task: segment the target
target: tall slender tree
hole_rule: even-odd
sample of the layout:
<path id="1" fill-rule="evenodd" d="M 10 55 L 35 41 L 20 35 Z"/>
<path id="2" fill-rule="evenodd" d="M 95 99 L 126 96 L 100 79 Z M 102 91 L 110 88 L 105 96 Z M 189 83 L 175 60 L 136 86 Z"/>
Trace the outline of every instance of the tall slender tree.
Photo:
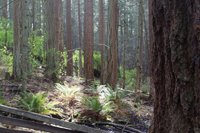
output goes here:
<path id="1" fill-rule="evenodd" d="M 99 10 L 100 14 L 99 25 L 100 23 L 99 30 L 100 31 L 99 34 L 100 32 L 99 38 L 100 36 L 99 41 L 99 42 L 101 46 L 101 73 L 100 82 L 102 85 L 105 84 L 105 80 L 104 80 L 106 75 L 105 74 L 105 46 L 104 31 L 104 12 L 103 8 L 104 10 L 103 4 L 104 0 L 99 0 L 100 9 Z"/>
<path id="2" fill-rule="evenodd" d="M 78 14 L 79 28 L 79 76 L 82 77 L 83 76 L 82 69 L 82 31 L 81 22 L 80 7 L 80 0 L 78 0 Z"/>
<path id="3" fill-rule="evenodd" d="M 142 56 L 143 40 L 143 17 L 142 8 L 143 4 L 142 0 L 140 0 L 139 3 L 139 9 L 138 7 L 139 11 L 139 14 L 138 19 L 139 17 L 138 22 L 138 35 L 139 39 L 138 37 L 139 41 L 138 48 L 138 52 L 139 54 L 138 53 L 137 70 L 136 89 L 135 91 L 140 90 L 141 85 L 142 73 L 142 60 L 143 62 L 142 58 L 143 60 Z"/>
<path id="4" fill-rule="evenodd" d="M 65 70 L 64 55 L 64 32 L 63 17 L 63 1 L 61 0 L 59 0 L 59 8 L 60 6 L 59 11 L 59 51 L 61 54 L 59 55 L 60 57 L 59 63 L 61 64 L 61 71 L 62 75 L 65 75 Z"/>
<path id="5" fill-rule="evenodd" d="M 89 51 L 85 49 L 87 49 L 87 35 L 88 37 L 87 28 L 88 25 L 87 22 L 88 13 L 87 10 L 88 12 L 87 7 L 87 0 L 84 0 L 84 76 L 87 77 L 87 62 L 86 61 L 88 57 L 87 51 Z"/>
<path id="6" fill-rule="evenodd" d="M 2 13 L 2 17 L 5 19 L 7 19 L 7 0 L 3 0 L 3 7 L 2 11 L 3 9 Z"/>
<path id="7" fill-rule="evenodd" d="M 85 32 L 87 32 L 85 40 L 86 46 L 85 51 L 84 51 L 86 55 L 86 58 L 84 58 L 84 62 L 86 63 L 85 65 L 86 69 L 85 67 L 85 72 L 86 82 L 90 82 L 90 81 L 94 80 L 94 70 L 93 65 L 94 67 L 93 58 L 93 45 L 94 41 L 93 28 L 93 0 L 87 0 L 87 4 L 85 5 L 87 5 L 86 10 L 87 15 L 86 18 L 86 25 L 87 23 L 85 30 Z"/>
<path id="8" fill-rule="evenodd" d="M 12 3 L 15 3 L 11 1 L 13 0 L 9 0 L 9 19 L 12 20 L 13 20 L 13 12 L 14 4 Z"/>
<path id="9" fill-rule="evenodd" d="M 152 19 L 153 21 L 152 14 L 152 0 L 150 0 L 148 1 L 149 15 L 149 58 L 150 56 L 149 62 L 151 63 L 152 50 L 153 46 L 154 37 L 153 30 L 153 24 Z M 154 99 L 155 89 L 154 90 L 153 78 L 150 78 L 150 92 L 149 99 L 152 100 Z M 150 72 L 150 77 L 152 77 L 152 75 L 151 66 L 152 68 L 151 64 L 149 70 L 150 70 L 149 74 Z"/>
<path id="10" fill-rule="evenodd" d="M 29 56 L 29 50 L 30 48 L 28 43 L 28 39 L 30 36 L 30 17 L 29 4 L 29 0 L 25 0 L 21 1 L 21 12 L 22 28 L 22 34 L 21 36 L 23 48 L 22 46 L 22 60 L 21 64 L 22 62 L 21 68 L 22 66 L 22 91 L 25 91 L 27 87 L 27 80 L 29 72 L 28 64 Z"/>
<path id="11" fill-rule="evenodd" d="M 125 89 L 126 81 L 125 83 L 126 79 L 125 71 L 126 69 L 126 45 L 127 41 L 126 43 L 127 39 L 127 21 L 126 16 L 127 18 L 126 14 L 127 10 L 126 12 L 126 0 L 124 0 L 124 43 L 123 58 L 123 89 Z"/>
<path id="12" fill-rule="evenodd" d="M 21 43 L 20 34 L 21 33 L 20 30 L 21 30 L 20 25 L 20 0 L 15 0 L 14 3 L 14 38 L 13 53 L 13 76 L 15 80 L 20 80 L 21 78 L 21 48 L 20 41 Z"/>
<path id="13" fill-rule="evenodd" d="M 72 46 L 72 37 L 71 22 L 71 0 L 66 0 L 66 7 L 67 11 L 66 9 L 67 13 L 66 12 L 67 16 L 67 21 L 66 19 L 67 25 L 67 56 L 68 54 L 67 59 L 67 75 L 69 76 L 73 76 L 73 64 L 72 51 L 73 53 Z"/>

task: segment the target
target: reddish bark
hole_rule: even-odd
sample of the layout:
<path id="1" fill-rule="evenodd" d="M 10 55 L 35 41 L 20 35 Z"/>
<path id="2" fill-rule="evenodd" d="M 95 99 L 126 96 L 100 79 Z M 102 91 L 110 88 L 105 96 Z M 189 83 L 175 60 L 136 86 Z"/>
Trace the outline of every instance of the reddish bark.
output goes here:
<path id="1" fill-rule="evenodd" d="M 101 77 L 100 82 L 102 85 L 105 84 L 105 79 L 104 81 L 106 74 L 105 76 L 104 70 L 105 72 L 105 65 L 104 67 L 105 63 L 105 50 L 104 35 L 104 19 L 103 4 L 103 0 L 99 0 L 100 10 L 99 8 L 100 16 L 100 22 L 99 20 L 100 25 L 99 29 L 100 33 L 99 32 L 100 36 L 99 42 L 101 46 Z"/>
<path id="2" fill-rule="evenodd" d="M 72 37 L 71 33 L 72 35 L 71 24 L 71 0 L 66 0 L 67 16 L 66 23 L 67 21 L 67 53 L 68 57 L 67 58 L 67 75 L 69 76 L 73 76 L 73 63 L 72 52 L 73 54 L 72 45 Z"/>
<path id="3" fill-rule="evenodd" d="M 151 69 L 153 82 L 155 86 L 155 93 L 154 116 L 151 127 L 149 131 L 151 133 L 196 133 L 200 131 L 200 73 L 200 48 L 199 50 L 200 42 L 200 18 L 199 20 L 200 12 L 200 4 L 199 0 L 187 1 L 180 1 L 172 0 L 174 1 L 164 0 L 153 0 L 153 26 L 155 41 L 152 48 L 151 65 L 152 65 Z"/>
<path id="4" fill-rule="evenodd" d="M 88 11 L 88 15 L 87 19 L 88 17 L 87 22 L 88 20 L 87 27 L 87 51 L 88 49 L 87 54 L 88 52 L 87 64 L 86 69 L 87 67 L 87 75 L 86 80 L 90 81 L 94 80 L 94 70 L 93 65 L 94 67 L 93 62 L 94 64 L 93 59 L 93 45 L 94 41 L 93 28 L 93 0 L 88 0 L 87 7 Z"/>

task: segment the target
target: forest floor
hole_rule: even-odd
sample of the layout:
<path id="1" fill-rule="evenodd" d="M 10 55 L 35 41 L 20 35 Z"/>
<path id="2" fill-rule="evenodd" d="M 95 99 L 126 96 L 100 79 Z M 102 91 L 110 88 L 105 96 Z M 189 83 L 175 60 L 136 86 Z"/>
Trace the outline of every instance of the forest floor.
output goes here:
<path id="1" fill-rule="evenodd" d="M 50 80 L 44 77 L 43 73 L 44 69 L 43 68 L 39 68 L 34 70 L 34 74 L 31 79 L 28 80 L 28 87 L 27 85 L 28 90 L 35 94 L 41 91 L 48 95 L 48 102 L 51 101 L 61 102 L 55 107 L 61 108 L 62 112 L 62 116 L 58 115 L 50 115 L 53 117 L 60 119 L 66 120 L 70 122 L 74 122 L 96 128 L 98 128 L 114 133 L 126 132 L 128 133 L 132 131 L 127 130 L 123 130 L 128 127 L 140 130 L 142 133 L 146 133 L 150 124 L 150 120 L 153 112 L 153 108 L 148 101 L 135 102 L 136 99 L 134 94 L 129 93 L 123 100 L 129 105 L 115 110 L 115 112 L 111 116 L 110 121 L 105 119 L 104 117 L 96 119 L 91 116 L 91 112 L 87 112 L 77 115 L 75 112 L 85 107 L 77 103 L 84 97 L 92 97 L 96 95 L 96 94 L 89 90 L 90 86 L 86 85 L 85 84 L 84 80 L 76 77 L 70 77 L 66 76 L 60 77 L 60 84 L 64 84 L 69 87 L 77 87 L 81 88 L 79 93 L 82 94 L 77 97 L 71 97 L 67 99 L 70 100 L 70 106 L 65 104 L 66 102 L 66 98 L 61 97 L 60 93 L 55 88 L 55 84 Z M 20 93 L 21 83 L 10 80 L 4 80 L 5 75 L 4 74 L 6 67 L 0 66 L 0 99 L 10 104 L 10 106 L 18 108 L 17 103 L 16 97 L 18 97 Z M 18 130 L 30 131 L 29 129 L 17 127 L 13 127 Z M 12 128 L 8 125 L 0 124 L 0 127 Z M 40 133 L 40 131 L 31 131 L 33 132 Z M 1 116 L 1 111 L 0 114 Z"/>

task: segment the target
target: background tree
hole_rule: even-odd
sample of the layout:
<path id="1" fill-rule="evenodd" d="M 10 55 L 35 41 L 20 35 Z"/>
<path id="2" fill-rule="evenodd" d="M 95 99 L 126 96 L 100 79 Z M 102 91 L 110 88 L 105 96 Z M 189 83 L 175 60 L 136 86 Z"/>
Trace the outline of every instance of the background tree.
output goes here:
<path id="1" fill-rule="evenodd" d="M 30 47 L 28 43 L 28 39 L 30 36 L 30 19 L 29 2 L 28 0 L 24 0 L 22 1 L 21 2 L 21 12 L 20 16 L 21 14 L 22 26 L 22 34 L 21 36 L 22 42 L 21 42 L 23 46 L 22 47 L 22 60 L 21 64 L 22 62 L 21 68 L 22 66 L 22 91 L 25 91 L 27 87 L 27 80 L 29 72 L 28 66 L 29 58 L 30 53 L 29 55 L 30 50 L 29 52 Z"/>
<path id="2" fill-rule="evenodd" d="M 81 22 L 80 7 L 80 0 L 78 0 L 78 14 L 79 28 L 79 76 L 82 77 L 83 76 L 82 69 L 82 29 L 81 24 L 82 26 Z"/>
<path id="3" fill-rule="evenodd" d="M 142 8 L 143 5 L 142 0 L 140 0 L 139 3 L 139 11 L 138 26 L 138 36 L 139 34 L 138 39 L 139 39 L 138 50 L 138 54 L 139 52 L 138 56 L 137 71 L 136 88 L 135 92 L 137 92 L 138 89 L 139 91 L 141 86 L 142 72 L 142 63 L 143 61 L 142 56 L 143 40 L 143 15 L 142 10 L 143 6 Z"/>
<path id="4" fill-rule="evenodd" d="M 67 75 L 69 76 L 73 76 L 73 63 L 72 52 L 73 54 L 72 45 L 72 38 L 71 33 L 72 35 L 71 24 L 71 0 L 66 0 L 67 17 L 67 21 L 66 19 L 67 25 L 67 56 L 68 54 L 67 59 Z"/>
<path id="5" fill-rule="evenodd" d="M 151 67 L 152 77 L 153 82 L 155 87 L 155 91 L 154 116 L 151 127 L 149 133 L 167 133 L 171 132 L 178 133 L 191 133 L 200 132 L 199 123 L 200 115 L 199 117 L 200 103 L 199 99 L 200 97 L 199 93 L 200 85 L 200 77 L 199 73 L 200 69 L 200 53 L 199 49 L 200 41 L 200 22 L 199 17 L 200 5 L 199 1 L 187 2 L 189 1 L 178 1 L 171 3 L 165 0 L 153 0 L 153 8 L 152 6 L 153 14 L 153 30 L 155 38 L 152 49 L 151 65 L 155 67 Z"/>
<path id="6" fill-rule="evenodd" d="M 86 45 L 85 48 L 86 46 L 84 53 L 85 51 L 86 57 L 85 59 L 84 57 L 85 67 L 86 67 L 85 70 L 85 74 L 86 82 L 94 80 L 94 70 L 93 53 L 93 45 L 94 41 L 93 38 L 94 40 L 93 31 L 93 0 L 87 0 L 86 7 L 87 5 L 86 10 L 87 17 L 86 15 L 86 21 L 85 19 L 86 23 L 85 32 L 87 32 L 86 36 L 85 34 L 86 39 L 85 41 Z"/>
<path id="7" fill-rule="evenodd" d="M 126 0 L 124 0 L 124 26 L 123 24 L 124 28 L 124 43 L 123 58 L 123 89 L 125 89 L 125 85 L 126 85 L 125 81 L 126 79 L 125 75 L 126 65 L 126 46 L 127 32 L 127 28 L 126 13 Z"/>
<path id="8" fill-rule="evenodd" d="M 106 75 L 104 71 L 105 71 L 105 47 L 104 32 L 104 13 L 103 8 L 104 10 L 103 3 L 104 1 L 103 0 L 99 0 L 99 4 L 100 8 L 99 9 L 100 14 L 99 25 L 100 23 L 99 29 L 100 33 L 99 31 L 99 43 L 101 46 L 101 75 L 100 82 L 102 85 L 105 84 L 105 80 L 103 79 L 107 79 L 105 77 Z"/>
<path id="9" fill-rule="evenodd" d="M 20 25 L 21 21 L 20 20 L 20 2 L 19 0 L 15 0 L 14 3 L 14 38 L 13 53 L 13 75 L 14 79 L 19 79 L 17 80 L 21 79 L 21 72 L 22 74 L 21 69 L 21 49 L 20 30 L 21 30 Z"/>

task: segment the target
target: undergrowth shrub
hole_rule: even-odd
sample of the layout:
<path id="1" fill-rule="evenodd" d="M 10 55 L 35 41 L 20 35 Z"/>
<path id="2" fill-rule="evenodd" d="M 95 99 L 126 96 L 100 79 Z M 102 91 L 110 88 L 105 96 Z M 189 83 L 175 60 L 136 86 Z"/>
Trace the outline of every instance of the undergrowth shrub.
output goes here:
<path id="1" fill-rule="evenodd" d="M 136 69 L 129 70 L 125 70 L 126 84 L 127 86 L 128 84 L 128 89 L 132 89 L 135 88 L 136 82 L 136 75 L 137 69 L 135 68 Z M 119 74 L 119 81 L 122 82 L 123 82 L 123 68 L 121 65 L 119 68 L 120 73 Z"/>
<path id="2" fill-rule="evenodd" d="M 37 113 L 44 114 L 56 114 L 63 115 L 59 112 L 60 110 L 60 109 L 55 107 L 55 105 L 59 104 L 59 102 L 51 102 L 47 103 L 47 94 L 44 93 L 46 92 L 39 92 L 36 94 L 24 92 L 25 93 L 21 93 L 21 94 L 18 98 L 17 96 L 18 103 L 18 107 L 19 107 L 25 110 Z"/>

